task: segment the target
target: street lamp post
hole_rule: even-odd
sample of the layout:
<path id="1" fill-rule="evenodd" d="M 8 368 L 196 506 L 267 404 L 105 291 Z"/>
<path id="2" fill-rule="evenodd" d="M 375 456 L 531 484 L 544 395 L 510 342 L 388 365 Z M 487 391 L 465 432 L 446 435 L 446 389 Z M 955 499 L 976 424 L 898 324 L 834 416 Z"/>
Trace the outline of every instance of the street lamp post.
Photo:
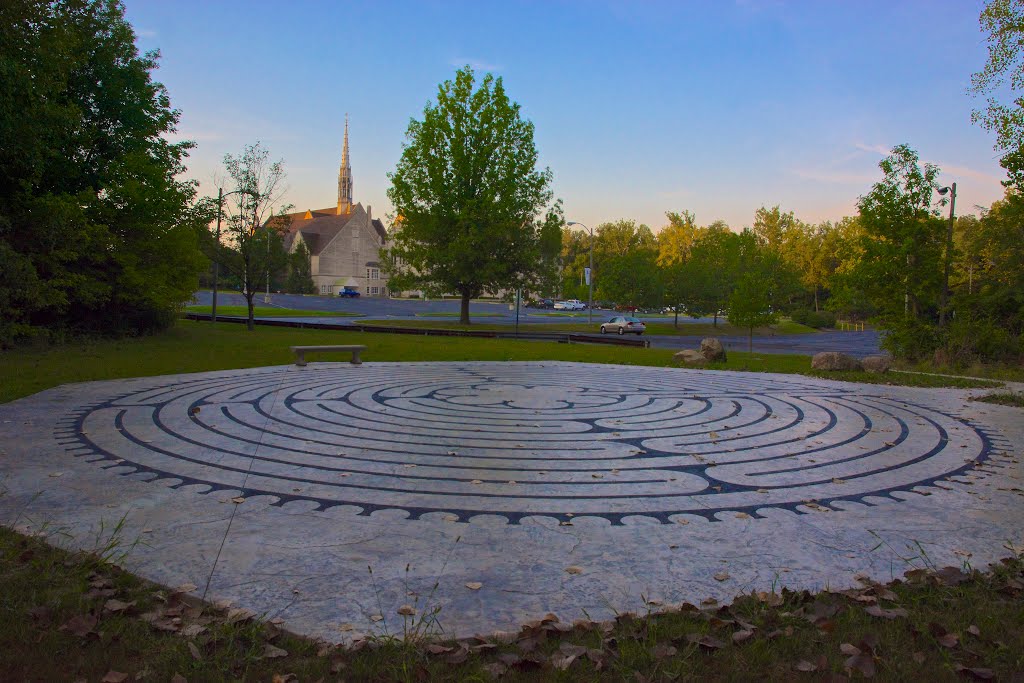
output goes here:
<path id="1" fill-rule="evenodd" d="M 218 248 L 220 244 L 220 237 L 223 199 L 228 196 L 239 193 L 246 193 L 258 199 L 258 195 L 250 190 L 246 189 L 239 189 L 227 193 L 223 193 L 223 188 L 218 188 L 218 207 L 216 233 L 216 244 Z M 212 324 L 217 322 L 217 305 L 219 262 L 215 257 L 214 262 L 213 285 L 211 315 Z"/>
<path id="2" fill-rule="evenodd" d="M 950 194 L 950 208 L 944 262 L 944 269 L 943 286 L 941 295 L 940 316 L 939 322 L 940 328 L 945 327 L 949 300 L 949 279 L 951 264 L 955 215 L 955 204 L 957 192 L 957 185 L 955 182 L 948 186 L 936 189 L 940 195 Z"/>
<path id="3" fill-rule="evenodd" d="M 590 236 L 589 263 L 589 276 L 588 280 L 589 290 L 588 313 L 588 324 L 592 324 L 593 298 L 593 257 L 594 235 L 593 230 L 589 228 L 585 225 L 578 222 L 570 221 L 566 223 L 568 226 L 579 225 L 589 232 Z"/>

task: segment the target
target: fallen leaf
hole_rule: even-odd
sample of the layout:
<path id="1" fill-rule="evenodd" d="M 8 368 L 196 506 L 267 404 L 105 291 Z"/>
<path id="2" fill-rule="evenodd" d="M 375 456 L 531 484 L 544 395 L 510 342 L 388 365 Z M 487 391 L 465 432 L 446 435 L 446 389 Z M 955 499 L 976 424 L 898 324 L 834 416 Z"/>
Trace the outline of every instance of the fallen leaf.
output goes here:
<path id="1" fill-rule="evenodd" d="M 978 680 L 992 680 L 995 676 L 994 672 L 990 669 L 986 668 L 972 668 L 957 664 L 956 667 L 956 672 L 967 675 Z"/>
<path id="2" fill-rule="evenodd" d="M 201 654 L 197 646 L 192 642 L 188 640 L 187 646 L 192 656 L 196 661 L 201 660 Z"/>
<path id="3" fill-rule="evenodd" d="M 732 638 L 733 642 L 737 644 L 744 642 L 750 638 L 754 635 L 754 630 L 741 630 L 733 633 Z"/>
<path id="4" fill-rule="evenodd" d="M 861 654 L 860 648 L 848 643 L 844 643 L 840 645 L 840 651 L 843 655 L 850 656 L 855 656 Z"/>
<path id="5" fill-rule="evenodd" d="M 873 657 L 868 653 L 861 653 L 848 658 L 844 663 L 845 668 L 849 670 L 857 670 L 866 678 L 870 678 L 874 676 L 876 671 Z"/>
<path id="6" fill-rule="evenodd" d="M 397 611 L 398 614 L 404 616 L 413 616 L 416 614 L 416 610 L 410 605 L 402 605 Z"/>
<path id="7" fill-rule="evenodd" d="M 101 683 L 123 683 L 129 679 L 129 674 L 111 670 L 101 679 Z"/>
<path id="8" fill-rule="evenodd" d="M 475 485 L 479 485 L 483 483 L 483 481 L 481 480 L 475 479 L 470 482 L 470 483 Z"/>
<path id="9" fill-rule="evenodd" d="M 378 622 L 383 620 L 383 615 L 377 614 L 375 614 L 370 616 L 371 621 Z"/>
<path id="10" fill-rule="evenodd" d="M 972 624 L 968 627 L 967 632 L 975 636 L 980 637 L 980 630 L 977 626 Z"/>
<path id="11" fill-rule="evenodd" d="M 287 674 L 278 674 L 276 673 L 272 675 L 271 683 L 297 683 L 298 679 L 296 675 L 291 673 Z"/>
<path id="12" fill-rule="evenodd" d="M 917 664 L 923 664 L 926 658 L 923 652 L 918 651 L 913 653 L 912 657 Z"/>
<path id="13" fill-rule="evenodd" d="M 721 572 L 716 574 L 712 577 L 717 581 L 724 581 L 729 579 L 730 575 L 725 572 Z"/>
<path id="14" fill-rule="evenodd" d="M 95 615 L 87 614 L 73 617 L 60 627 L 59 630 L 64 631 L 81 638 L 84 638 L 94 633 L 93 629 L 96 625 L 98 620 Z"/>
<path id="15" fill-rule="evenodd" d="M 48 475 L 48 476 L 54 478 L 60 477 L 63 476 L 64 472 L 53 472 Z"/>
<path id="16" fill-rule="evenodd" d="M 574 575 L 580 574 L 584 571 L 581 567 L 573 565 L 565 568 L 564 572 Z"/>
<path id="17" fill-rule="evenodd" d="M 871 616 L 889 619 L 904 618 L 908 616 L 908 610 L 901 608 L 886 609 L 877 605 L 873 605 L 865 608 L 865 612 Z"/>
<path id="18" fill-rule="evenodd" d="M 235 497 L 231 498 L 231 502 L 238 504 L 245 502 L 245 497 L 241 496 L 237 496 L 239 497 Z"/>
<path id="19" fill-rule="evenodd" d="M 481 588 L 483 584 L 480 582 L 467 582 L 464 587 L 475 591 Z"/>
<path id="20" fill-rule="evenodd" d="M 251 620 L 256 616 L 254 612 L 244 608 L 231 608 L 227 611 L 226 618 L 229 624 L 233 624 L 240 623 Z"/>
<path id="21" fill-rule="evenodd" d="M 353 630 L 354 626 L 350 623 L 343 623 L 338 625 L 337 629 L 342 632 L 349 632 Z"/>
<path id="22" fill-rule="evenodd" d="M 690 634 L 686 637 L 688 641 L 708 650 L 714 650 L 724 647 L 724 643 L 720 640 L 709 635 L 694 634 Z"/>
<path id="23" fill-rule="evenodd" d="M 736 518 L 741 519 L 749 519 L 750 515 L 746 513 L 742 512 L 737 512 L 735 515 Z"/>
<path id="24" fill-rule="evenodd" d="M 818 670 L 818 667 L 814 664 L 806 660 L 802 660 L 794 666 L 795 670 L 803 672 L 814 672 Z"/>
<path id="25" fill-rule="evenodd" d="M 124 612 L 136 605 L 135 601 L 127 602 L 115 599 L 109 599 L 104 605 L 104 610 L 113 613 Z"/>
<path id="26" fill-rule="evenodd" d="M 190 593 L 196 590 L 197 586 L 192 583 L 186 583 L 177 587 L 172 590 L 172 594 L 181 594 Z"/>
<path id="27" fill-rule="evenodd" d="M 657 659 L 663 659 L 674 656 L 678 653 L 677 648 L 669 644 L 658 644 L 653 647 L 651 651 L 652 655 Z"/>
<path id="28" fill-rule="evenodd" d="M 262 658 L 270 659 L 288 657 L 288 652 L 269 643 L 266 642 L 262 656 Z"/>
<path id="29" fill-rule="evenodd" d="M 200 624 L 189 624 L 180 631 L 180 633 L 183 637 L 190 638 L 196 637 L 206 631 L 206 627 Z"/>

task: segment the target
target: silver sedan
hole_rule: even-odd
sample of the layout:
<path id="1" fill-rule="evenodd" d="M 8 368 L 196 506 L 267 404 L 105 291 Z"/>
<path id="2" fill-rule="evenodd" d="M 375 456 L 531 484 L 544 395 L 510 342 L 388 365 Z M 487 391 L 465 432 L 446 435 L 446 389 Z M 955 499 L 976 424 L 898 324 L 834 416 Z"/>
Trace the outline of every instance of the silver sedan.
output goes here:
<path id="1" fill-rule="evenodd" d="M 638 335 L 642 335 L 646 328 L 643 322 L 634 317 L 624 316 L 617 316 L 600 325 L 600 331 L 603 335 L 613 331 L 621 335 L 628 333 L 633 333 Z"/>

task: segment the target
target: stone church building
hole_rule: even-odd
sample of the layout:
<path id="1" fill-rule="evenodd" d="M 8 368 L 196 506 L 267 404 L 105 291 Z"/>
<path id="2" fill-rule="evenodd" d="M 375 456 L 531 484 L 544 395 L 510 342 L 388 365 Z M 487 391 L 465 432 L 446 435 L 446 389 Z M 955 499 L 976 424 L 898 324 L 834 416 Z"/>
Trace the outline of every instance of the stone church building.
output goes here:
<path id="1" fill-rule="evenodd" d="M 369 205 L 365 208 L 359 203 L 353 204 L 353 184 L 349 155 L 348 122 L 346 118 L 342 157 L 338 180 L 338 197 L 336 206 L 287 214 L 287 219 L 273 218 L 274 224 L 288 223 L 284 230 L 284 247 L 291 254 L 304 243 L 310 253 L 312 279 L 319 294 L 336 295 L 345 288 L 353 289 L 363 296 L 375 297 L 388 295 L 387 284 L 379 265 L 379 251 L 387 243 L 388 234 L 381 220 L 373 217 Z"/>

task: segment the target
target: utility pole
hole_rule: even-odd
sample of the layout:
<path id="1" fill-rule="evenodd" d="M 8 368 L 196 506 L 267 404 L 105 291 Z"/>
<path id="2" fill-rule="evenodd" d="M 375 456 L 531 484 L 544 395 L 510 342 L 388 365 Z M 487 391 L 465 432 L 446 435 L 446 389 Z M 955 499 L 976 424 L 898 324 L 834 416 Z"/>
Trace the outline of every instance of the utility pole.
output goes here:
<path id="1" fill-rule="evenodd" d="M 945 195 L 948 191 L 950 195 L 950 208 L 944 262 L 944 272 L 940 306 L 939 323 L 940 328 L 946 327 L 949 301 L 949 281 L 953 244 L 953 235 L 955 216 L 955 205 L 957 190 L 957 185 L 954 181 L 950 186 L 937 189 L 940 195 Z"/>
<path id="2" fill-rule="evenodd" d="M 218 255 L 215 254 L 214 262 L 211 318 L 214 325 L 217 321 L 217 305 L 218 283 L 219 264 Z M 220 236 L 222 212 L 223 192 L 223 188 L 218 188 L 218 207 L 216 233 L 216 242 L 215 249 L 219 249 L 220 245 Z"/>

